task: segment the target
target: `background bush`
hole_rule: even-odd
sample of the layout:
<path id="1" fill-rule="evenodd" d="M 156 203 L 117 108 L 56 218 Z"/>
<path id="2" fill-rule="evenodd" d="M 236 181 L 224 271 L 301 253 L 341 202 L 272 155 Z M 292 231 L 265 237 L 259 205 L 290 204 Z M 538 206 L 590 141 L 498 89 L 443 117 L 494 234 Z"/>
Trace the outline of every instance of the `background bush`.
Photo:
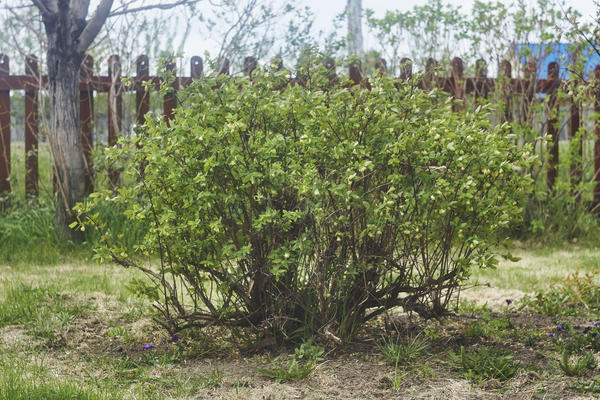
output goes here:
<path id="1" fill-rule="evenodd" d="M 417 80 L 400 86 L 392 78 L 372 78 L 369 91 L 345 81 L 331 86 L 326 70 L 313 62 L 298 71 L 303 84 L 287 85 L 287 71 L 255 72 L 252 79 L 209 78 L 195 82 L 186 90 L 175 120 L 168 124 L 160 118 L 150 119 L 136 137 L 107 153 L 108 160 L 129 160 L 123 171 L 136 175 L 137 183 L 113 192 L 96 193 L 79 209 L 85 217 L 83 227 L 94 226 L 103 232 L 99 257 L 144 270 L 155 286 L 138 288 L 154 299 L 162 323 L 171 330 L 217 323 L 273 330 L 281 338 L 323 332 L 350 339 L 362 323 L 397 305 L 427 317 L 444 313 L 454 290 L 473 265 L 488 266 L 496 264 L 491 250 L 509 224 L 521 215 L 520 202 L 530 182 L 524 172 L 529 164 L 527 149 L 517 150 L 506 126 L 491 126 L 486 109 L 458 113 L 452 112 L 452 100 L 440 91 L 425 92 L 417 88 Z M 130 219 L 151 226 L 134 251 L 128 251 L 121 237 L 112 233 L 96 206 L 110 201 Z"/>

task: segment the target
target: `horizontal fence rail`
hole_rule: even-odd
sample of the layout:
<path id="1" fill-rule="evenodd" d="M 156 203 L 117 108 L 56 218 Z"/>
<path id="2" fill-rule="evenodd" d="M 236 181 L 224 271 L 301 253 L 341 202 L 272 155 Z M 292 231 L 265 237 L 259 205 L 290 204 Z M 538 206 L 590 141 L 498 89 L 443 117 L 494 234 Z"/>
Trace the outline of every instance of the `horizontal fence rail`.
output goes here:
<path id="1" fill-rule="evenodd" d="M 536 95 L 543 94 L 549 96 L 545 127 L 546 134 L 552 138 L 546 150 L 550 156 L 546 173 L 546 181 L 549 188 L 553 188 L 558 176 L 559 148 L 558 105 L 569 103 L 569 138 L 573 139 L 582 126 L 582 105 L 571 98 L 559 99 L 558 90 L 567 87 L 567 82 L 559 79 L 559 66 L 555 61 L 548 65 L 548 79 L 537 79 L 536 62 L 525 63 L 523 77 L 513 78 L 511 62 L 505 60 L 500 63 L 497 78 L 487 77 L 487 65 L 483 59 L 476 62 L 474 77 L 464 77 L 464 63 L 459 57 L 451 59 L 449 76 L 439 76 L 438 61 L 432 59 L 428 60 L 419 86 L 424 89 L 440 88 L 448 92 L 457 100 L 464 100 L 468 94 L 476 98 L 486 98 L 497 90 L 505 104 L 502 122 L 513 122 L 513 95 L 524 96 L 520 111 L 525 114 L 529 105 Z M 108 76 L 94 75 L 94 61 L 89 55 L 84 58 L 80 71 L 80 123 L 84 157 L 87 166 L 86 181 L 86 191 L 91 192 L 93 188 L 90 160 L 93 145 L 92 128 L 94 120 L 94 93 L 108 93 L 108 145 L 114 145 L 122 130 L 123 109 L 122 96 L 124 92 L 135 92 L 135 122 L 143 125 L 145 116 L 150 110 L 150 87 L 157 87 L 164 81 L 161 77 L 149 75 L 149 58 L 142 54 L 136 60 L 136 75 L 132 77 L 122 77 L 119 56 L 111 56 L 108 61 Z M 39 76 L 38 59 L 34 56 L 25 57 L 25 75 L 10 75 L 10 61 L 8 56 L 0 54 L 0 196 L 10 192 L 11 154 L 10 144 L 11 134 L 10 91 L 25 90 L 25 187 L 27 196 L 38 196 L 38 158 L 39 114 L 38 93 L 47 87 L 47 76 Z M 195 55 L 190 61 L 190 77 L 176 77 L 174 63 L 168 62 L 163 66 L 173 77 L 170 90 L 162 98 L 163 114 L 167 120 L 171 120 L 177 104 L 177 91 L 203 76 L 203 59 Z M 594 203 L 600 203 L 600 120 L 594 118 Z M 370 89 L 369 79 L 364 77 L 358 64 L 349 67 L 349 76 L 353 83 Z M 594 81 L 596 85 L 591 102 L 596 113 L 600 113 L 600 90 L 596 87 L 600 79 L 600 64 L 594 70 Z M 401 59 L 399 81 L 410 79 L 413 75 L 411 59 Z M 244 61 L 244 72 L 249 75 L 257 66 L 256 58 L 247 57 Z M 570 179 L 582 180 L 582 166 L 571 164 Z M 375 73 L 386 74 L 386 61 L 379 58 L 375 64 Z M 334 60 L 328 58 L 324 64 L 332 73 L 333 81 L 337 82 Z M 219 74 L 229 74 L 229 60 L 224 60 L 220 65 Z M 115 186 L 118 182 L 119 174 L 111 170 L 108 177 Z M 453 106 L 456 112 L 464 107 L 464 102 L 456 101 Z M 582 141 L 579 141 L 579 154 L 582 154 Z M 302 85 L 302 77 L 295 80 Z"/>

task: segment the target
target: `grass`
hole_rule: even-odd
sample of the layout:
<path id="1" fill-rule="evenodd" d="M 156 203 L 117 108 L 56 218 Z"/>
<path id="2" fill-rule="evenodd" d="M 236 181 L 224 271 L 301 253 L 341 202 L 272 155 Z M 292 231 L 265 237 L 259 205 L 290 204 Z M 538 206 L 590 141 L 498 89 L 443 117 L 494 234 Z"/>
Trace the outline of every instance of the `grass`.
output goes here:
<path id="1" fill-rule="evenodd" d="M 482 346 L 473 351 L 467 351 L 462 345 L 458 355 L 451 351 L 449 353 L 451 359 L 458 365 L 462 372 L 462 376 L 475 382 L 480 383 L 485 380 L 494 379 L 505 381 L 513 377 L 519 368 L 514 362 L 514 355 L 509 351 L 492 347 Z"/>
<path id="2" fill-rule="evenodd" d="M 122 399 L 117 390 L 97 390 L 80 381 L 63 381 L 50 377 L 50 369 L 43 364 L 43 360 L 36 360 L 32 363 L 24 359 L 5 354 L 0 356 L 0 399 L 15 400 L 113 400 Z"/>
<path id="3" fill-rule="evenodd" d="M 11 142 L 11 188 L 16 200 L 21 201 L 25 200 L 25 147 L 24 142 Z M 53 186 L 52 161 L 49 144 L 46 142 L 39 143 L 38 155 L 39 187 L 40 197 L 45 198 L 53 198 Z"/>
<path id="4" fill-rule="evenodd" d="M 400 365 L 407 366 L 425 355 L 429 347 L 428 342 L 419 336 L 411 337 L 406 343 L 402 343 L 398 340 L 394 341 L 384 338 L 383 343 L 377 345 L 379 351 L 382 357 L 385 362 L 396 367 Z"/>
<path id="5" fill-rule="evenodd" d="M 589 363 L 584 367 L 577 366 L 589 351 L 597 353 L 593 327 L 587 330 L 581 341 L 579 356 L 573 353 L 561 369 L 563 349 L 575 348 L 570 341 L 584 329 L 557 331 L 556 323 L 577 325 L 577 320 L 551 321 L 536 327 L 522 327 L 515 305 L 502 304 L 500 311 L 468 303 L 466 318 L 455 328 L 448 320 L 406 335 L 411 340 L 395 340 L 386 335 L 379 345 L 373 344 L 371 351 L 378 353 L 370 365 L 370 353 L 359 350 L 339 358 L 324 355 L 324 349 L 311 342 L 304 343 L 292 353 L 273 360 L 265 365 L 264 356 L 235 355 L 225 343 L 227 332 L 210 335 L 192 330 L 173 338 L 152 323 L 148 303 L 131 295 L 126 287 L 132 278 L 144 279 L 138 272 L 110 265 L 94 265 L 75 260 L 67 264 L 52 266 L 32 265 L 0 266 L 0 363 L 0 399 L 24 398 L 39 399 L 110 399 L 231 398 L 250 397 L 257 386 L 271 387 L 282 397 L 284 388 L 327 382 L 344 368 L 363 368 L 359 374 L 368 376 L 370 370 L 382 371 L 375 380 L 392 390 L 401 390 L 408 385 L 432 385 L 436 376 L 453 374 L 454 379 L 468 379 L 478 384 L 489 381 L 500 382 L 508 388 L 520 366 L 532 362 L 522 358 L 527 351 L 543 352 L 545 358 L 536 358 L 539 370 L 547 370 L 543 385 L 569 378 L 572 392 L 561 392 L 564 397 L 574 392 L 594 393 L 599 385 L 590 375 Z M 539 281 L 572 273 L 574 268 L 593 272 L 600 254 L 594 250 L 572 247 L 565 250 L 518 250 L 522 260 L 516 263 L 504 263 L 495 271 L 485 271 L 489 274 L 499 273 L 495 282 L 510 290 L 510 275 L 523 269 L 523 265 L 541 265 L 540 260 L 549 260 L 548 265 L 530 273 Z M 537 286 L 533 279 L 521 283 L 523 292 L 532 293 Z M 446 352 L 450 343 L 464 346 L 463 351 L 450 355 Z M 500 350 L 504 346 L 524 348 L 515 354 Z M 495 276 L 478 274 L 477 280 Z M 547 336 L 551 330 L 561 341 Z M 320 391 L 318 396 L 327 397 L 328 391 Z M 155 347 L 141 350 L 151 343 Z"/>
<path id="6" fill-rule="evenodd" d="M 512 254 L 520 259 L 517 263 L 501 259 L 499 265 L 496 269 L 474 269 L 470 280 L 470 284 L 486 283 L 495 288 L 517 290 L 525 292 L 540 289 L 548 288 L 552 282 L 561 282 L 571 273 L 575 271 L 583 273 L 600 271 L 600 248 L 580 248 L 576 246 L 568 246 L 562 249 L 552 248 L 522 249 L 513 250 Z"/>

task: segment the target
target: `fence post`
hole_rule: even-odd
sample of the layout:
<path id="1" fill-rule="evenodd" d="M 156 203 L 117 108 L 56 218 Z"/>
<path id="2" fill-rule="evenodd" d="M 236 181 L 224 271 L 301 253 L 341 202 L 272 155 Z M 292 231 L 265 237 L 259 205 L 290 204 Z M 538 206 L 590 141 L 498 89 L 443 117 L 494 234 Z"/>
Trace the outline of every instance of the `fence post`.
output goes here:
<path id="1" fill-rule="evenodd" d="M 557 98 L 557 90 L 560 84 L 559 77 L 559 64 L 556 62 L 552 62 L 548 64 L 547 71 L 550 88 L 548 88 L 549 96 L 547 111 L 547 135 L 550 135 L 552 139 L 552 143 L 549 144 L 549 154 L 550 152 L 549 164 L 547 171 L 547 187 L 552 190 L 558 175 L 559 155 L 559 133 L 557 125 L 558 123 L 558 114 L 559 112 Z"/>
<path id="2" fill-rule="evenodd" d="M 576 136 L 581 126 L 581 117 L 580 105 L 578 101 L 572 97 L 570 107 L 569 136 L 570 142 L 569 149 L 572 156 L 573 154 L 571 147 L 572 141 Z M 581 182 L 582 174 L 582 153 L 583 137 L 579 137 L 578 151 L 579 159 L 577 163 L 572 162 L 570 167 L 571 183 L 577 184 Z"/>
<path id="3" fill-rule="evenodd" d="M 333 57 L 328 56 L 323 60 L 323 64 L 327 71 L 327 75 L 328 79 L 329 87 L 332 87 L 338 84 L 339 82 L 338 78 L 336 74 L 336 65 L 335 61 Z"/>
<path id="4" fill-rule="evenodd" d="M 380 76 L 384 76 L 387 72 L 387 63 L 385 59 L 383 58 L 378 58 L 375 63 L 375 72 Z"/>
<path id="5" fill-rule="evenodd" d="M 136 88 L 135 86 L 136 94 L 136 123 L 138 126 L 144 124 L 145 120 L 145 116 L 149 111 L 149 92 L 144 88 L 143 83 L 144 81 L 148 80 L 149 74 L 149 58 L 145 55 L 141 55 L 136 58 Z"/>
<path id="6" fill-rule="evenodd" d="M 523 100 L 521 106 L 520 123 L 527 123 L 529 118 L 529 105 L 533 100 L 534 96 L 537 77 L 537 65 L 535 61 L 530 61 L 525 64 L 524 73 L 524 87 L 522 87 L 523 91 Z"/>
<path id="7" fill-rule="evenodd" d="M 113 55 L 109 57 L 108 64 L 108 68 L 111 84 L 108 95 L 108 146 L 114 146 L 117 141 L 117 135 L 121 132 L 122 124 L 122 99 L 121 88 L 122 88 L 120 80 L 121 76 L 121 67 L 120 60 L 118 55 Z M 119 173 L 111 169 L 109 171 L 109 176 L 113 189 L 117 187 L 119 179 Z"/>
<path id="8" fill-rule="evenodd" d="M 499 73 L 501 77 L 501 88 L 500 88 L 504 102 L 504 116 L 503 114 L 504 122 L 513 122 L 512 101 L 511 97 L 512 91 L 511 92 L 512 80 L 512 68 L 511 63 L 507 60 L 502 60 L 499 67 Z"/>
<path id="9" fill-rule="evenodd" d="M 455 101 L 453 104 L 452 109 L 456 112 L 462 110 L 464 107 L 464 90 L 463 67 L 463 63 L 462 59 L 458 57 L 453 57 L 451 64 L 452 81 L 451 79 L 452 87 L 452 93 L 454 97 Z"/>
<path id="10" fill-rule="evenodd" d="M 425 74 L 423 80 L 423 88 L 426 90 L 431 90 L 438 85 L 437 81 L 436 72 L 438 66 L 438 62 L 433 58 L 429 58 L 426 62 L 425 70 Z"/>
<path id="11" fill-rule="evenodd" d="M 400 61 L 400 79 L 403 80 L 408 80 L 412 78 L 412 60 L 409 58 L 402 58 Z"/>
<path id="12" fill-rule="evenodd" d="M 197 56 L 193 56 L 190 61 L 191 71 L 191 78 L 194 79 L 200 79 L 202 75 L 203 71 L 203 62 L 201 57 Z"/>
<path id="13" fill-rule="evenodd" d="M 358 85 L 361 83 L 362 79 L 361 63 L 357 59 L 357 61 L 351 64 L 349 68 L 349 75 L 354 85 Z"/>
<path id="14" fill-rule="evenodd" d="M 483 59 L 477 59 L 475 67 L 475 78 L 473 81 L 473 87 L 474 95 L 476 99 L 483 98 L 487 98 L 489 93 L 489 89 L 487 75 L 487 70 L 488 70 L 486 61 Z"/>
<path id="15" fill-rule="evenodd" d="M 34 197 L 38 195 L 38 181 L 39 179 L 38 166 L 38 93 L 37 88 L 34 86 L 27 89 L 25 93 L 25 192 L 26 196 Z M 33 78 L 37 81 L 39 78 L 38 61 L 36 55 L 27 55 L 25 61 L 25 74 Z"/>
<path id="16" fill-rule="evenodd" d="M 10 93 L 8 90 L 0 91 L 0 196 L 11 192 L 11 188 L 9 179 L 10 177 L 11 143 L 10 138 L 11 134 L 10 129 Z M 0 54 L 0 76 L 8 76 L 10 72 L 9 63 L 9 57 L 4 54 Z"/>
<path id="17" fill-rule="evenodd" d="M 92 56 L 85 54 L 80 70 L 80 81 L 84 84 L 85 88 L 80 91 L 80 122 L 83 152 L 86 171 L 85 172 L 85 190 L 89 195 L 93 190 L 93 186 L 91 162 L 91 154 L 93 147 L 93 135 L 92 131 L 94 114 L 93 95 L 93 89 L 91 86 L 91 81 L 93 74 L 94 61 Z"/>
<path id="18" fill-rule="evenodd" d="M 229 75 L 230 63 L 230 62 L 228 58 L 224 58 L 223 60 L 219 60 L 218 71 L 218 75 Z"/>
<path id="19" fill-rule="evenodd" d="M 171 121 L 174 116 L 174 110 L 177 104 L 177 100 L 175 91 L 176 69 L 176 65 L 173 59 L 166 60 L 165 66 L 167 74 L 172 74 L 174 79 L 172 87 L 165 94 L 163 98 L 163 105 L 164 115 L 167 121 Z"/>
<path id="20" fill-rule="evenodd" d="M 594 179 L 596 183 L 594 187 L 594 204 L 600 204 L 600 119 L 596 118 L 594 122 L 595 135 L 594 154 Z M 596 87 L 594 105 L 594 111 L 596 115 L 600 115 L 600 65 L 597 65 L 594 70 L 595 83 Z"/>
<path id="21" fill-rule="evenodd" d="M 257 67 L 257 61 L 255 57 L 249 56 L 244 58 L 243 65 L 244 73 L 250 78 L 252 77 L 252 73 Z"/>

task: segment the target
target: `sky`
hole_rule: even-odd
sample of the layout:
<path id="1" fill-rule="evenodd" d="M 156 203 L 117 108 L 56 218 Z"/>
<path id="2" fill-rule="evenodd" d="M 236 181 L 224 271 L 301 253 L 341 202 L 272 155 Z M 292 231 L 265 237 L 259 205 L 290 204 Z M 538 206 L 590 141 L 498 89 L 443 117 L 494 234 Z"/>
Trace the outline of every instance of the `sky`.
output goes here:
<path id="1" fill-rule="evenodd" d="M 332 26 L 332 22 L 336 16 L 344 10 L 347 0 L 301 0 L 297 3 L 309 6 L 314 11 L 315 17 L 314 29 L 318 31 L 322 30 L 326 32 L 330 30 Z M 426 4 L 426 0 L 362 0 L 363 9 L 372 9 L 377 17 L 383 16 L 387 10 L 397 10 L 406 11 L 413 8 L 414 6 Z M 202 55 L 206 49 L 214 54 L 216 51 L 215 45 L 203 38 L 199 33 L 193 32 L 192 39 L 187 42 L 185 48 L 185 54 L 197 54 Z M 580 12 L 584 17 L 591 18 L 595 13 L 594 0 L 567 0 L 566 3 Z M 460 6 L 467 11 L 471 9 L 474 0 L 446 0 L 443 2 L 456 6 Z M 363 27 L 364 44 L 367 49 L 370 43 L 374 38 L 369 38 L 365 28 Z M 529 0 L 528 1 L 533 2 L 536 0 Z"/>

